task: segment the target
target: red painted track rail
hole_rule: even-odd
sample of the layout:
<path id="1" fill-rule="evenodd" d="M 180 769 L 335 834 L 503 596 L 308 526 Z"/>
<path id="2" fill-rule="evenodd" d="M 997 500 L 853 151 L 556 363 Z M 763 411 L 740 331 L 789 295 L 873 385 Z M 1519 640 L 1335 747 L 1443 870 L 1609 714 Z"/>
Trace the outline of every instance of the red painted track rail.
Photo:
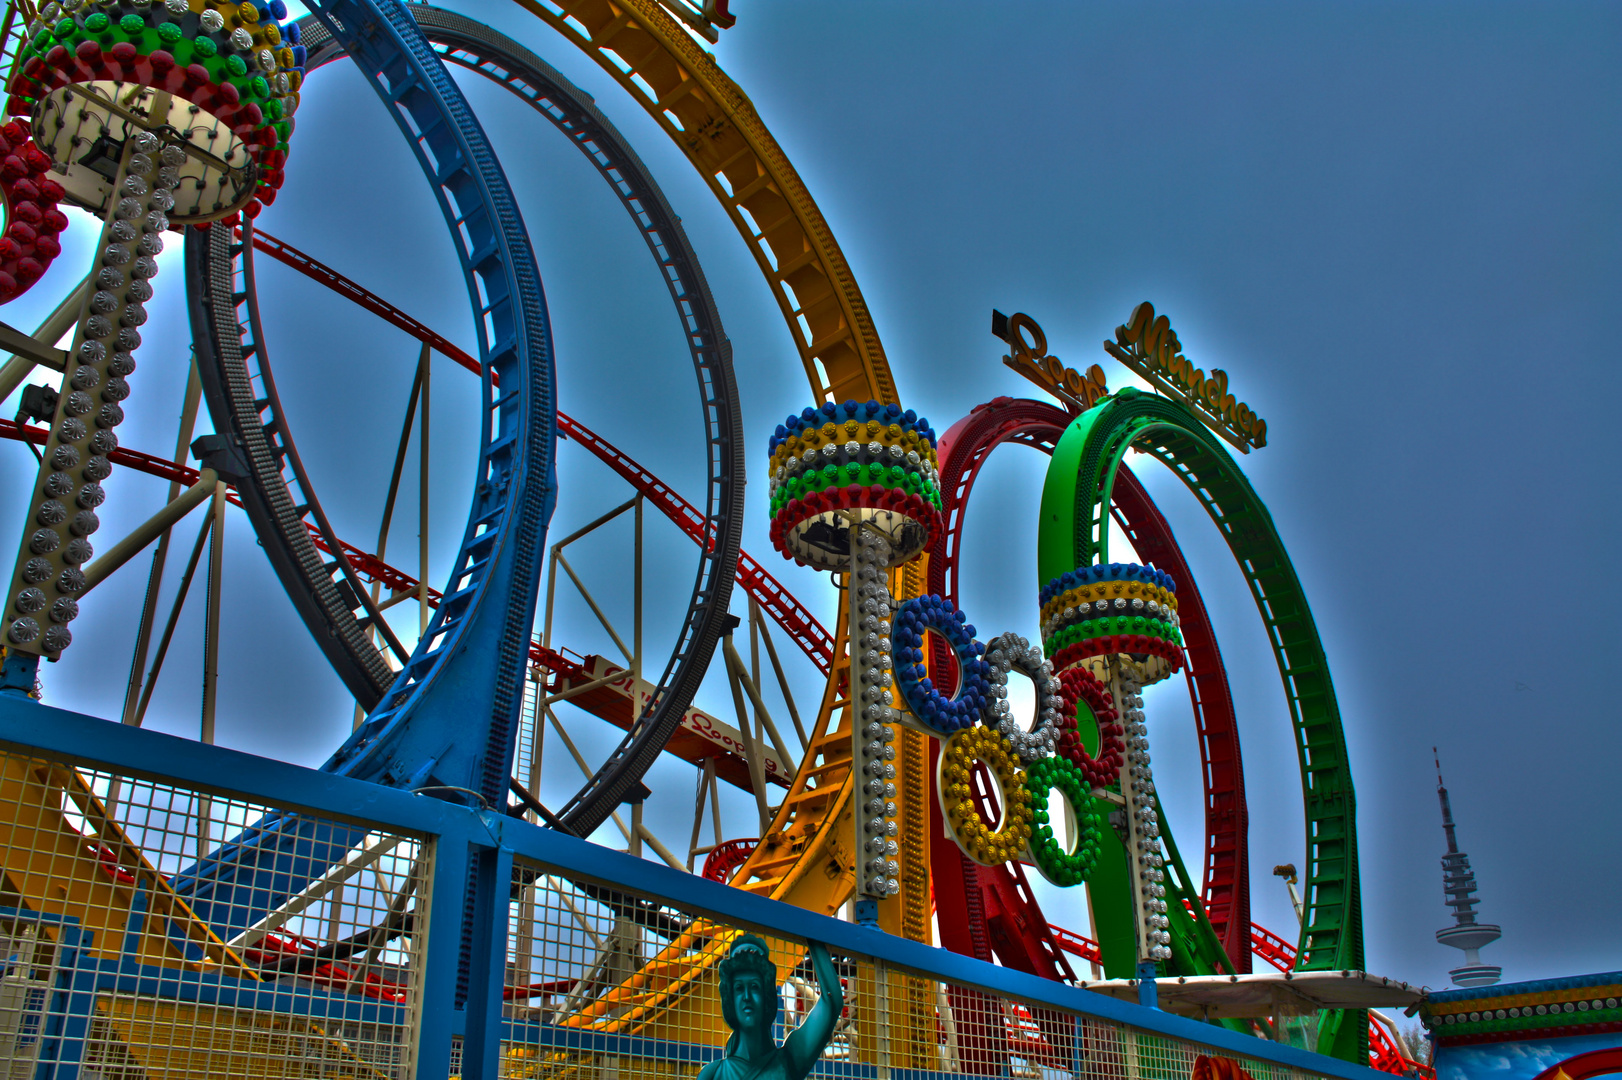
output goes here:
<path id="1" fill-rule="evenodd" d="M 199 480 L 199 471 L 167 459 L 121 447 L 109 455 L 111 463 L 189 487 Z M 340 541 L 340 546 L 362 577 L 379 582 L 393 592 L 416 590 L 418 580 L 346 542 Z M 0 437 L 44 446 L 47 435 L 47 429 L 0 419 Z M 307 523 L 312 539 L 318 549 L 329 555 L 333 554 L 313 523 Z M 228 491 L 227 500 L 237 507 L 241 505 L 233 488 Z M 430 602 L 437 605 L 441 593 L 430 588 Z"/>
<path id="2" fill-rule="evenodd" d="M 447 339 L 396 306 L 309 255 L 263 231 L 254 230 L 254 247 L 364 308 L 476 374 L 480 363 Z M 560 412 L 558 416 L 558 433 L 588 450 L 647 499 L 695 542 L 712 551 L 716 538 L 705 515 L 651 472 L 583 424 Z M 833 637 L 814 615 L 747 552 L 740 552 L 735 579 L 826 677 L 833 660 Z M 415 591 L 417 579 L 342 540 L 340 545 L 361 577 L 381 583 L 393 593 Z M 117 464 L 188 486 L 196 482 L 197 471 L 166 459 L 121 448 L 110 457 Z M 44 430 L 0 420 L 0 436 L 44 444 Z M 331 554 L 318 532 L 311 533 L 318 548 Z M 441 592 L 429 589 L 430 604 L 438 604 Z M 539 654 L 531 652 L 535 663 L 545 663 Z"/>
<path id="3" fill-rule="evenodd" d="M 693 734 L 684 727 L 677 732 L 666 750 L 695 764 L 714 757 L 719 778 L 746 791 L 754 790 L 746 761 L 741 755 L 718 750 L 716 742 Z M 550 692 L 593 680 L 596 676 L 584 663 L 538 644 L 531 645 L 530 660 L 548 672 L 547 688 Z M 395 594 L 415 592 L 418 579 L 341 540 L 340 545 L 362 578 L 368 582 L 378 582 Z M 110 455 L 113 463 L 189 487 L 198 481 L 198 471 L 152 455 L 121 448 Z M 573 702 L 596 716 L 625 729 L 631 720 L 629 698 L 613 688 L 607 687 L 575 697 Z M 0 419 L 0 437 L 42 445 L 46 442 L 47 430 Z M 313 524 L 308 524 L 313 542 L 321 551 L 332 554 Z M 442 596 L 439 590 L 429 589 L 429 606 L 437 606 Z M 790 603 L 784 609 L 792 612 L 799 603 L 785 593 Z M 233 489 L 227 495 L 228 501 L 240 506 Z M 786 778 L 771 776 L 772 783 L 786 784 Z M 609 444 L 599 441 L 600 447 L 617 454 Z M 595 440 L 595 436 L 577 425 L 577 429 Z M 626 457 L 627 468 L 640 468 Z M 768 575 L 767 581 L 781 589 Z M 678 503 L 681 497 L 670 494 Z"/>
<path id="4" fill-rule="evenodd" d="M 1297 954 L 1296 944 L 1281 939 L 1264 928 L 1252 924 L 1252 952 L 1280 971 L 1290 971 L 1293 967 Z"/>
<path id="5" fill-rule="evenodd" d="M 464 351 L 402 310 L 300 250 L 256 228 L 253 235 L 255 249 L 267 254 L 397 327 L 476 374 L 481 372 L 480 363 Z"/>
<path id="6" fill-rule="evenodd" d="M 557 418 L 559 433 L 587 449 L 629 483 L 693 540 L 709 549 L 714 545 L 714 535 L 707 518 L 685 499 L 633 460 L 584 426 L 560 411 Z M 826 676 L 831 668 L 833 656 L 833 638 L 811 612 L 746 552 L 740 551 L 736 579 L 759 605 L 793 640 Z"/>
<path id="7" fill-rule="evenodd" d="M 480 371 L 479 362 L 426 325 L 337 271 L 284 242 L 257 229 L 253 233 L 256 248 L 364 308 L 476 374 Z M 696 542 L 711 550 L 715 540 L 706 516 L 642 466 L 582 424 L 559 411 L 558 432 L 588 450 L 629 483 Z M 826 628 L 779 582 L 746 552 L 740 552 L 736 580 L 772 619 L 778 623 L 826 677 L 832 666 L 833 640 Z"/>

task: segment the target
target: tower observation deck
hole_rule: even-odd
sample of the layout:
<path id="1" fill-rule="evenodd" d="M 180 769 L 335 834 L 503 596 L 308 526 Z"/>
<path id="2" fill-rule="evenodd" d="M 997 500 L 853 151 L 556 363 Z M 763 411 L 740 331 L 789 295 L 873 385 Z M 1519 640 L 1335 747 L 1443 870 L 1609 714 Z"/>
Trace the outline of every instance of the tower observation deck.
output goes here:
<path id="1" fill-rule="evenodd" d="M 1501 967 L 1482 963 L 1479 954 L 1481 948 L 1499 939 L 1502 931 L 1498 925 L 1479 923 L 1475 912 L 1477 883 L 1467 854 L 1459 850 L 1448 793 L 1443 780 L 1437 755 L 1438 793 L 1448 850 L 1442 857 L 1445 904 L 1453 910 L 1455 923 L 1436 932 L 1438 942 L 1465 952 L 1464 965 L 1450 970 L 1450 977 L 1457 987 L 1472 987 L 1496 984 L 1501 978 Z"/>

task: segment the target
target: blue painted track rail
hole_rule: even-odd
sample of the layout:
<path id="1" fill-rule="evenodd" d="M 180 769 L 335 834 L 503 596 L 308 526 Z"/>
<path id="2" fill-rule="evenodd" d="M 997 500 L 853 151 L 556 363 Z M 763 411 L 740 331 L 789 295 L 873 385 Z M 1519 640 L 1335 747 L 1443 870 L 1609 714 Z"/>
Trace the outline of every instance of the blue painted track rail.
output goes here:
<path id="1" fill-rule="evenodd" d="M 360 68 L 406 136 L 437 198 L 461 262 L 478 331 L 487 422 L 482 425 L 478 471 L 468 523 L 445 596 L 411 658 L 377 708 L 325 767 L 337 772 L 396 786 L 469 789 L 488 805 L 504 805 L 547 526 L 555 504 L 556 399 L 551 336 L 544 295 L 527 234 L 507 179 L 466 99 L 408 12 L 397 0 L 338 0 L 309 6 Z M 470 725 L 485 728 L 483 745 L 468 745 L 455 734 Z"/>
<path id="2" fill-rule="evenodd" d="M 443 212 L 463 270 L 479 340 L 483 401 L 478 470 L 466 530 L 444 595 L 416 649 L 374 710 L 324 767 L 328 771 L 393 787 L 430 790 L 438 797 L 483 806 L 505 806 L 546 531 L 556 500 L 556 409 L 553 352 L 544 295 L 527 234 L 505 175 L 467 101 L 404 6 L 392 0 L 337 0 L 311 8 L 361 69 L 410 143 Z M 362 834 L 333 824 L 279 812 L 255 824 L 173 880 L 199 916 L 228 938 L 324 873 Z"/>

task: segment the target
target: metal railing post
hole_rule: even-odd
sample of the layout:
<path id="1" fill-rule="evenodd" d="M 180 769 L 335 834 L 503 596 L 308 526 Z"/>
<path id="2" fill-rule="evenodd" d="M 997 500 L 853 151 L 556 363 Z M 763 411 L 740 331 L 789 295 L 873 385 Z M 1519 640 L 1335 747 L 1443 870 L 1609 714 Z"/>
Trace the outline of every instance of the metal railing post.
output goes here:
<path id="1" fill-rule="evenodd" d="M 509 890 L 513 872 L 513 851 L 506 846 L 486 846 L 475 841 L 469 883 L 473 901 L 467 912 L 471 924 L 462 935 L 470 944 L 460 1080 L 497 1080 L 500 1075 L 504 988 L 506 971 Z M 494 838 L 499 836 L 504 823 L 487 811 L 482 815 Z"/>
<path id="2" fill-rule="evenodd" d="M 417 1014 L 413 1028 L 415 1039 L 412 1075 L 418 1080 L 443 1080 L 449 1076 L 454 1037 L 463 1034 L 465 1014 L 456 1002 L 464 896 L 468 878 L 470 847 L 464 837 L 439 835 L 423 847 L 428 869 L 423 895 L 428 899 L 428 911 L 418 917 L 427 928 L 425 947 L 419 944 Z"/>

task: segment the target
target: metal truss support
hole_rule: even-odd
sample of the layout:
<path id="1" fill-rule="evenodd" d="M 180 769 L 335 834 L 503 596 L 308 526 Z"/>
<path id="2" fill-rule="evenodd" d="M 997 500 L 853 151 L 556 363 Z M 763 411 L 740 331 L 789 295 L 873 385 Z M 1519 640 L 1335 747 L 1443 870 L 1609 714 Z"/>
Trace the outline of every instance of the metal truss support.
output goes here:
<path id="1" fill-rule="evenodd" d="M 127 684 L 122 716 L 122 723 L 134 725 L 157 607 L 157 600 L 166 566 L 172 528 L 165 528 L 159 536 L 150 571 Z M 201 392 L 201 386 L 194 352 L 190 362 L 187 386 L 184 393 L 174 458 L 176 467 L 184 466 L 195 425 Z M 168 501 L 172 505 L 182 491 L 180 479 L 171 479 L 168 492 Z"/>

